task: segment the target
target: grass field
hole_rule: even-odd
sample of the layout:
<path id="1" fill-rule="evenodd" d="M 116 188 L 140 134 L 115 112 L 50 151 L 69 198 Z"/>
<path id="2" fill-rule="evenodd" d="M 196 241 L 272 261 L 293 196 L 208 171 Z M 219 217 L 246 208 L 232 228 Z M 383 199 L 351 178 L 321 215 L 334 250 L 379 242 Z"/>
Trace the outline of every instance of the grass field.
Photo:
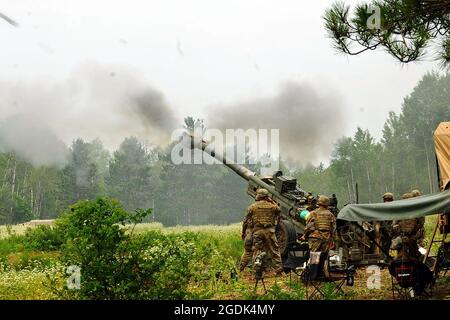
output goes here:
<path id="1" fill-rule="evenodd" d="M 254 275 L 249 271 L 238 274 L 238 281 L 230 279 L 230 270 L 238 264 L 243 247 L 243 243 L 240 237 L 240 223 L 226 226 L 209 225 L 199 226 L 180 226 L 164 228 L 160 223 L 144 223 L 135 225 L 133 232 L 137 234 L 144 234 L 150 231 L 158 231 L 165 234 L 179 234 L 187 232 L 192 232 L 201 235 L 200 239 L 203 243 L 212 245 L 215 254 L 209 261 L 205 261 L 202 265 L 210 269 L 209 276 L 200 281 L 194 281 L 189 285 L 190 299 L 304 299 L 306 291 L 304 287 L 294 274 L 279 277 L 267 276 L 265 282 L 269 293 L 263 294 L 261 285 L 254 291 Z M 26 228 L 21 225 L 9 227 L 0 226 L 0 299 L 61 299 L 54 290 L 50 284 L 57 282 L 63 286 L 65 279 L 64 270 L 59 258 L 59 251 L 36 251 L 28 249 L 24 242 Z M 351 287 L 344 287 L 345 297 L 331 293 L 330 287 L 324 286 L 327 299 L 392 299 L 391 284 L 391 279 L 387 270 L 381 270 L 381 288 L 369 290 L 367 286 L 368 277 L 373 274 L 365 269 L 359 269 L 355 276 L 355 285 Z M 439 282 L 437 286 L 438 295 L 435 297 L 441 300 L 450 294 L 450 288 L 449 281 L 444 279 Z M 428 217 L 426 222 L 427 238 L 425 242 L 427 244 L 434 229 L 435 217 Z"/>

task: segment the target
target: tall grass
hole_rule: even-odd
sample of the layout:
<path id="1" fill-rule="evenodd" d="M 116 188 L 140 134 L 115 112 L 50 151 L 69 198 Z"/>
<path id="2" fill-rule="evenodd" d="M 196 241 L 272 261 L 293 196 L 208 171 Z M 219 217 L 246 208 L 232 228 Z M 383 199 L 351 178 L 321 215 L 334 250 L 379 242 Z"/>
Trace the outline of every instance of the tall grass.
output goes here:
<path id="1" fill-rule="evenodd" d="M 3 239 L 8 237 L 12 235 L 23 235 L 29 226 L 27 226 L 23 224 L 20 224 L 16 225 L 0 225 L 0 239 Z"/>
<path id="2" fill-rule="evenodd" d="M 241 229 L 241 224 L 239 223 L 224 226 L 216 225 L 201 225 L 183 226 L 165 227 L 159 223 L 142 223 L 136 225 L 134 229 L 134 233 L 144 233 L 151 230 L 156 230 L 166 234 L 173 233 L 180 233 L 189 232 L 198 233 L 203 242 L 214 244 L 224 257 L 228 257 L 236 261 L 240 258 L 243 248 L 243 242 L 240 237 Z"/>

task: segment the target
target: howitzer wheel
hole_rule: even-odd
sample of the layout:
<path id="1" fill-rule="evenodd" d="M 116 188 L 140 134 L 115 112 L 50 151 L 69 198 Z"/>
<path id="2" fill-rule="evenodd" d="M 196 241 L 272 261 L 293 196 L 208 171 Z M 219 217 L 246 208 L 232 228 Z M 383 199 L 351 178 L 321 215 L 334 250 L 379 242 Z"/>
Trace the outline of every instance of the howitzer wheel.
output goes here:
<path id="1" fill-rule="evenodd" d="M 355 234 L 354 230 L 351 225 L 344 225 L 338 229 L 338 235 L 342 242 L 346 244 L 352 244 L 355 238 Z"/>
<path id="2" fill-rule="evenodd" d="M 297 233 L 295 228 L 293 224 L 288 220 L 280 220 L 280 222 L 277 226 L 276 231 L 276 235 L 280 252 L 280 254 L 282 258 L 286 256 L 287 254 L 288 248 L 288 244 L 297 240 Z"/>

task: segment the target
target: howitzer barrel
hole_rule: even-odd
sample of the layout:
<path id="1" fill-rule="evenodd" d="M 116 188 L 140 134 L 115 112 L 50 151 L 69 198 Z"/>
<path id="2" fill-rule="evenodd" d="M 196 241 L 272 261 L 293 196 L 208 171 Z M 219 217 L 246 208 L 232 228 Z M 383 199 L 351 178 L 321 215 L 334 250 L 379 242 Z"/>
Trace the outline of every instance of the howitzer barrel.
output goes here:
<path id="1" fill-rule="evenodd" d="M 192 136 L 190 136 L 191 145 L 191 149 L 197 148 L 210 155 L 214 158 L 221 162 L 235 172 L 240 176 L 246 180 L 251 180 L 251 177 L 255 177 L 255 173 L 247 168 L 241 165 L 234 163 L 224 155 L 218 153 L 213 149 L 209 147 L 206 142 L 202 140 Z"/>
<path id="2" fill-rule="evenodd" d="M 275 189 L 274 185 L 270 185 L 261 179 L 252 171 L 242 165 L 236 164 L 224 155 L 219 153 L 216 153 L 214 149 L 210 148 L 206 142 L 196 137 L 190 136 L 190 145 L 191 149 L 197 148 L 210 155 L 214 158 L 221 162 L 251 184 L 252 183 L 260 188 L 265 188 L 271 193 L 273 198 L 280 204 L 283 212 L 288 215 L 295 215 L 295 212 L 292 212 L 292 209 L 295 209 L 295 202 L 288 199 Z M 255 195 L 248 190 L 249 195 L 254 197 Z M 253 191 L 256 193 L 256 190 Z"/>

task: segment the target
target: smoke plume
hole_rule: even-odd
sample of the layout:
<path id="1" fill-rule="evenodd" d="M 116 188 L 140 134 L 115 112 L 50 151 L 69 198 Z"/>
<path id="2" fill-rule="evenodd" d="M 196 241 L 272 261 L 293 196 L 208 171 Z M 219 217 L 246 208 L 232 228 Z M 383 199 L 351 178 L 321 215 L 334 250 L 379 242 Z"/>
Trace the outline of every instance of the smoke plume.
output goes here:
<path id="1" fill-rule="evenodd" d="M 25 81 L 0 80 L 0 150 L 13 150 L 35 164 L 52 164 L 59 163 L 65 159 L 67 145 L 75 138 L 80 137 L 86 140 L 100 139 L 108 149 L 116 149 L 125 136 L 135 136 L 154 145 L 164 145 L 169 142 L 171 132 L 179 123 L 164 97 L 162 93 L 148 85 L 147 81 L 134 70 L 121 66 L 100 65 L 95 63 L 86 63 L 76 70 L 64 81 L 56 81 L 43 78 Z"/>
<path id="2" fill-rule="evenodd" d="M 170 142 L 170 133 L 181 123 L 161 92 L 150 86 L 146 80 L 138 71 L 122 66 L 87 63 L 76 69 L 64 82 L 43 78 L 25 81 L 0 80 L 0 151 L 14 151 L 35 165 L 63 163 L 67 153 L 67 147 L 74 138 L 80 137 L 86 140 L 100 139 L 109 150 L 116 149 L 126 136 L 135 136 L 152 144 L 163 146 Z M 318 90 L 308 83 L 289 82 L 282 85 L 276 95 L 257 98 L 247 101 L 213 107 L 209 109 L 207 122 L 208 128 L 227 129 L 280 129 L 280 153 L 284 161 L 306 163 L 329 157 L 335 139 L 344 133 L 343 108 L 338 96 L 330 90 Z"/>
<path id="3" fill-rule="evenodd" d="M 7 152 L 12 151 L 21 157 L 28 160 L 34 165 L 59 165 L 65 162 L 67 151 L 67 147 L 56 135 L 47 128 L 36 123 L 33 119 L 15 115 L 0 124 L 0 152 Z"/>
<path id="4" fill-rule="evenodd" d="M 214 106 L 209 112 L 208 127 L 222 130 L 239 128 L 244 129 L 279 129 L 280 139 L 280 155 L 287 162 L 292 162 L 304 164 L 317 162 L 321 158 L 329 156 L 336 138 L 342 135 L 344 131 L 342 127 L 343 119 L 343 108 L 339 98 L 334 92 L 320 92 L 308 83 L 289 82 L 282 85 L 278 93 L 271 97 L 263 97 L 248 101 L 223 106 Z"/>

